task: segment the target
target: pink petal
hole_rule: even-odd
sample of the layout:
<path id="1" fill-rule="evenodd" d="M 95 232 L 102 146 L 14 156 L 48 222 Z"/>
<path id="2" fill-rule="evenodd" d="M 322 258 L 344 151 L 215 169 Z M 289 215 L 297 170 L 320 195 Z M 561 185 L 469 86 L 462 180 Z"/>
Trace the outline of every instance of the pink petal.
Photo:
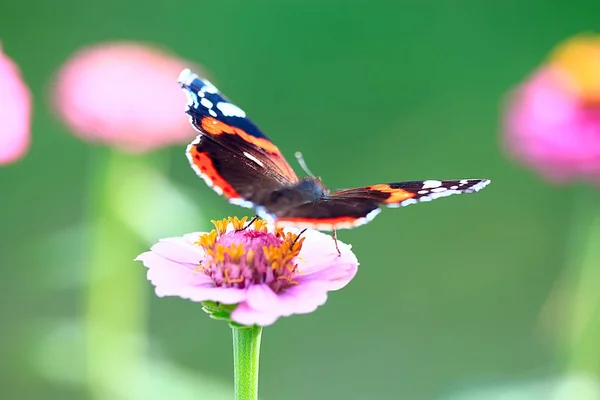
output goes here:
<path id="1" fill-rule="evenodd" d="M 270 313 L 263 311 L 258 311 L 253 309 L 246 304 L 248 303 L 240 303 L 231 314 L 231 319 L 239 324 L 251 326 L 254 325 L 267 326 L 272 324 L 281 316 L 276 313 Z"/>
<path id="2" fill-rule="evenodd" d="M 236 304 L 246 300 L 246 290 L 234 288 L 216 287 L 212 284 L 206 284 L 195 286 L 182 287 L 175 295 L 180 297 L 189 299 L 196 302 L 209 301 L 220 302 L 224 304 Z"/>
<path id="3" fill-rule="evenodd" d="M 156 253 L 149 251 L 138 256 L 136 260 L 141 261 L 148 269 L 147 277 L 156 288 L 157 294 L 161 296 L 176 295 L 184 288 L 201 284 L 212 283 L 211 279 L 200 271 L 196 271 L 188 264 L 183 264 L 163 257 Z"/>
<path id="4" fill-rule="evenodd" d="M 317 308 L 325 303 L 327 299 L 327 285 L 320 282 L 294 286 L 275 296 L 269 294 L 265 295 L 266 291 L 263 287 L 256 291 L 262 293 L 257 297 L 270 297 L 268 302 L 258 301 L 258 309 L 253 307 L 249 297 L 246 302 L 240 304 L 231 314 L 231 319 L 238 323 L 246 325 L 255 325 L 266 326 L 272 324 L 280 317 L 289 316 L 293 314 L 301 314 L 313 312 Z"/>
<path id="5" fill-rule="evenodd" d="M 294 279 L 300 283 L 303 284 L 311 282 L 325 282 L 327 285 L 327 290 L 333 291 L 334 290 L 338 290 L 346 286 L 356 275 L 358 268 L 358 262 L 353 263 L 343 264 L 342 263 L 330 266 L 324 269 L 307 274 L 303 274 L 297 275 Z"/>
<path id="6" fill-rule="evenodd" d="M 268 310 L 272 308 L 278 301 L 278 295 L 274 293 L 272 289 L 266 284 L 259 284 L 250 286 L 247 291 L 247 297 L 246 302 L 252 309 L 257 310 Z"/>
<path id="7" fill-rule="evenodd" d="M 30 141 L 30 122 L 31 96 L 29 90 L 21 78 L 19 68 L 3 53 L 0 45 L 0 119 L 1 123 L 0 134 L 0 164 L 5 164 L 13 162 L 22 157 L 27 152 Z"/>
<path id="8" fill-rule="evenodd" d="M 309 230 L 304 233 L 306 238 L 303 245 L 298 261 L 298 266 L 300 274 L 295 277 L 298 282 L 323 281 L 328 284 L 328 290 L 337 290 L 343 287 L 355 276 L 357 269 L 359 263 L 350 246 L 338 240 L 341 256 L 338 254 L 332 237 L 321 232 Z"/>
<path id="9" fill-rule="evenodd" d="M 59 71 L 53 87 L 54 103 L 59 114 L 75 134 L 86 140 L 103 143 L 134 152 L 144 151 L 190 140 L 196 135 L 184 113 L 185 100 L 176 81 L 182 69 L 191 65 L 186 61 L 153 46 L 132 42 L 113 42 L 88 47 L 73 55 Z"/>
<path id="10" fill-rule="evenodd" d="M 155 252 L 151 251 L 139 255 L 136 260 L 142 261 L 148 269 L 147 277 L 155 287 L 155 291 L 158 297 L 171 296 L 176 296 L 199 302 L 208 300 L 220 302 L 227 304 L 236 304 L 246 299 L 246 289 L 216 287 L 210 278 L 198 270 L 194 270 L 193 266 L 185 262 L 176 261 L 165 258 Z"/>
<path id="11" fill-rule="evenodd" d="M 176 260 L 181 263 L 187 263 L 197 265 L 204 258 L 205 254 L 203 248 L 197 245 L 195 245 L 184 239 L 175 237 L 176 238 L 168 238 L 162 239 L 152 246 L 151 250 L 156 253 L 167 259 Z"/>
<path id="12" fill-rule="evenodd" d="M 296 285 L 288 289 L 279 295 L 279 306 L 283 312 L 282 315 L 287 316 L 294 314 L 301 314 L 313 312 L 318 307 L 322 305 L 326 302 L 327 298 L 328 285 L 323 282 L 313 282 Z"/>

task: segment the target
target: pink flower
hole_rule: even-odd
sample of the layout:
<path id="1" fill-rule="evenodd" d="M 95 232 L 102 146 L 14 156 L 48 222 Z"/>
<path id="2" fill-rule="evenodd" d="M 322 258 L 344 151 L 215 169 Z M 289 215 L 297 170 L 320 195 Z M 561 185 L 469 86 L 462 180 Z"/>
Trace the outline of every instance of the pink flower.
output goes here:
<path id="1" fill-rule="evenodd" d="M 30 121 L 31 99 L 29 90 L 21 78 L 19 68 L 4 54 L 0 43 L 0 119 L 1 123 L 0 134 L 0 164 L 5 164 L 13 162 L 24 156 L 29 147 L 30 139 Z"/>
<path id="2" fill-rule="evenodd" d="M 295 231 L 276 229 L 261 220 L 255 221 L 252 226 L 242 230 L 247 219 L 231 218 L 214 222 L 216 229 L 208 233 L 193 233 L 180 237 L 162 239 L 148 251 L 137 257 L 148 269 L 148 278 L 154 286 L 157 296 L 177 296 L 197 302 L 215 302 L 227 305 L 236 305 L 230 315 L 231 320 L 243 325 L 269 325 L 275 322 L 279 317 L 312 312 L 326 301 L 328 291 L 342 289 L 357 273 L 358 261 L 348 245 L 338 241 L 341 256 L 337 252 L 332 237 L 314 230 L 306 230 L 300 235 Z"/>
<path id="3" fill-rule="evenodd" d="M 196 135 L 183 113 L 181 93 L 176 81 L 181 70 L 191 63 L 157 48 L 133 42 L 117 42 L 96 45 L 79 51 L 61 68 L 53 85 L 53 101 L 60 116 L 77 136 L 90 141 L 108 144 L 132 152 L 146 151 L 171 144 L 190 141 Z"/>
<path id="4" fill-rule="evenodd" d="M 538 171 L 549 180 L 561 181 L 576 178 L 585 178 L 600 181 L 600 40 L 596 37 L 575 37 L 558 48 L 549 62 L 533 74 L 529 80 L 516 90 L 509 102 L 505 124 L 505 141 L 508 151 L 523 163 Z"/>

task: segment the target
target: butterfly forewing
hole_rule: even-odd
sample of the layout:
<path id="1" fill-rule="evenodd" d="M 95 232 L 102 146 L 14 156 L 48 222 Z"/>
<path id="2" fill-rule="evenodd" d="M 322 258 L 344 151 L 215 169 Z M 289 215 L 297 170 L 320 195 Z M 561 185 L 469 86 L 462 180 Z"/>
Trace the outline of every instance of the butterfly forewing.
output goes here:
<path id="1" fill-rule="evenodd" d="M 217 193 L 222 194 L 235 203 L 251 207 L 257 198 L 258 194 L 297 182 L 298 178 L 277 147 L 246 116 L 244 111 L 227 100 L 214 85 L 187 70 L 180 74 L 179 82 L 188 98 L 187 110 L 191 123 L 200 133 L 187 149 L 187 156 L 193 168 Z"/>

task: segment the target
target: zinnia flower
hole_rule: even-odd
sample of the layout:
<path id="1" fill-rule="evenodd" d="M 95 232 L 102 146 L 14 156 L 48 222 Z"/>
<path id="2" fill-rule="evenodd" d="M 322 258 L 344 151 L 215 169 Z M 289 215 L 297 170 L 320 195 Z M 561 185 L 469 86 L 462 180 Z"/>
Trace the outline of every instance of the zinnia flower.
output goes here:
<path id="1" fill-rule="evenodd" d="M 511 97 L 507 112 L 505 141 L 509 152 L 521 161 L 536 170 L 549 179 L 559 181 L 576 178 L 585 178 L 600 182 L 600 36 L 579 36 L 567 41 L 556 49 L 547 63 L 539 68 Z"/>
<path id="2" fill-rule="evenodd" d="M 2 52 L 2 48 L 0 43 L 0 120 L 2 124 L 0 131 L 0 164 L 5 164 L 13 162 L 22 157 L 27 151 L 30 141 L 30 120 L 31 98 L 29 90 L 23 81 L 18 67 Z"/>
<path id="3" fill-rule="evenodd" d="M 89 141 L 103 143 L 133 152 L 146 151 L 171 144 L 190 141 L 196 134 L 182 114 L 182 102 L 181 91 L 175 81 L 180 71 L 191 63 L 155 47 L 133 42 L 117 42 L 100 44 L 83 49 L 71 57 L 59 71 L 53 86 L 53 103 L 59 115 L 77 136 Z"/>
<path id="4" fill-rule="evenodd" d="M 204 304 L 211 311 L 225 312 L 230 319 L 238 324 L 267 326 L 275 322 L 279 317 L 312 312 L 326 301 L 328 291 L 337 290 L 345 286 L 356 274 L 358 262 L 349 245 L 337 241 L 342 254 L 338 254 L 332 237 L 317 231 L 309 230 L 301 232 L 293 230 L 276 228 L 259 219 L 249 226 L 245 226 L 246 218 L 230 218 L 213 222 L 216 228 L 208 233 L 193 233 L 178 237 L 162 239 L 148 251 L 137 257 L 148 269 L 148 278 L 154 286 L 157 296 L 177 296 Z M 221 304 L 231 306 L 218 309 Z"/>

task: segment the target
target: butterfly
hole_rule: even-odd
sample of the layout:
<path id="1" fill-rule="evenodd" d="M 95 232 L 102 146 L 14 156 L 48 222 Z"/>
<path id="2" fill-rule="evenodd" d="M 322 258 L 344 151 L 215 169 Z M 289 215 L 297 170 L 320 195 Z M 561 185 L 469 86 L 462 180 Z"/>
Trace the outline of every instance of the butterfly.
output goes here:
<path id="1" fill-rule="evenodd" d="M 186 69 L 181 72 L 178 81 L 187 97 L 186 111 L 192 125 L 200 134 L 187 146 L 186 153 L 192 168 L 220 195 L 225 196 L 231 204 L 254 209 L 257 215 L 280 226 L 291 226 L 324 230 L 332 230 L 353 228 L 369 222 L 381 211 L 381 206 L 400 207 L 458 194 L 476 192 L 488 185 L 491 181 L 486 179 L 428 180 L 380 184 L 332 192 L 322 184 L 321 180 L 313 176 L 299 178 L 276 146 L 246 115 L 243 110 L 229 101 L 208 81 Z"/>

